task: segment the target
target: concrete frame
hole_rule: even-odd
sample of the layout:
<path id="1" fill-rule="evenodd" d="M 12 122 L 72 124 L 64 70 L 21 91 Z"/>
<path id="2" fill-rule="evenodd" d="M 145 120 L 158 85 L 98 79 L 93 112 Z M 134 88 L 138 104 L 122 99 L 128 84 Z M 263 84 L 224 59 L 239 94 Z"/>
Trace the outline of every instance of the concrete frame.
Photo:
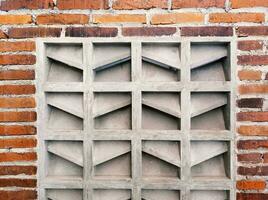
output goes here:
<path id="1" fill-rule="evenodd" d="M 230 200 L 235 200 L 235 126 L 236 79 L 236 42 L 233 38 L 225 37 L 204 37 L 192 38 L 163 37 L 159 38 L 73 38 L 37 39 L 37 51 L 38 57 L 36 70 L 37 74 L 38 128 L 38 139 L 39 143 L 38 156 L 38 173 L 39 199 L 46 199 L 45 194 L 45 189 L 83 189 L 84 199 L 92 200 L 93 189 L 128 189 L 132 191 L 132 200 L 141 200 L 141 189 L 157 189 L 180 190 L 180 199 L 186 200 L 190 200 L 190 191 L 195 190 L 225 190 L 230 191 Z M 93 92 L 116 91 L 125 91 L 132 92 L 132 130 L 126 131 L 116 131 L 112 134 L 107 135 L 105 131 L 93 130 L 92 110 L 91 106 L 86 107 L 84 122 L 84 130 L 78 132 L 70 132 L 64 135 L 47 132 L 44 122 L 47 116 L 44 112 L 46 106 L 45 97 L 45 92 L 60 92 L 58 91 L 75 92 L 84 92 L 84 102 L 93 102 Z M 141 180 L 141 141 L 145 139 L 152 140 L 165 140 L 180 141 L 182 150 L 181 178 L 176 181 L 166 181 L 159 183 Z M 97 181 L 92 178 L 92 144 L 94 140 L 131 140 L 132 149 L 132 180 L 120 181 Z M 230 43 L 231 75 L 231 81 L 206 83 L 207 82 L 191 82 L 190 77 L 190 66 L 189 68 L 191 42 L 226 42 Z M 141 75 L 141 42 L 166 43 L 178 43 L 181 47 L 181 80 L 178 82 L 168 83 L 141 83 L 140 79 Z M 190 91 L 214 91 L 231 92 L 230 105 L 231 109 L 230 113 L 230 130 L 224 131 L 198 131 L 190 130 Z M 131 43 L 132 69 L 132 82 L 126 83 L 110 83 L 106 85 L 102 83 L 93 83 L 93 76 L 91 63 L 93 47 L 93 43 L 120 43 L 122 42 Z M 181 130 L 175 131 L 159 131 L 141 130 L 141 91 L 172 91 L 181 92 L 181 116 Z M 202 181 L 192 180 L 190 174 L 190 141 L 201 140 L 230 141 L 230 180 L 204 180 Z M 82 43 L 83 47 L 84 61 L 83 60 L 84 72 L 83 83 L 70 83 L 66 84 L 52 83 L 45 83 L 44 76 L 45 78 L 45 43 Z M 45 142 L 49 140 L 72 140 L 84 142 L 84 178 L 80 180 L 60 180 L 54 179 L 50 180 L 45 177 L 47 162 L 45 154 L 46 150 L 46 146 Z"/>

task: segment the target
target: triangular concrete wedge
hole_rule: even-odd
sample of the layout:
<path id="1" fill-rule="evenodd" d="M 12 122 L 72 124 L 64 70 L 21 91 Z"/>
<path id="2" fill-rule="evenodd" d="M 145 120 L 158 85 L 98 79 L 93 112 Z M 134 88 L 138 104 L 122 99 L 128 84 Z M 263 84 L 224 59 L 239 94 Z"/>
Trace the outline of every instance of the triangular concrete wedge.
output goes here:
<path id="1" fill-rule="evenodd" d="M 79 44 L 75 45 L 55 44 L 48 44 L 46 50 L 46 55 L 50 58 L 54 60 L 58 61 L 67 65 L 78 69 L 83 70 L 83 64 L 82 66 L 83 60 L 83 56 L 82 45 Z"/>
<path id="2" fill-rule="evenodd" d="M 49 190 L 47 193 L 47 197 L 52 200 L 81 200 L 83 199 L 82 192 L 78 190 L 77 191 L 75 190 Z"/>
<path id="3" fill-rule="evenodd" d="M 145 93 L 143 94 L 142 103 L 145 105 L 160 111 L 176 117 L 179 118 L 180 118 L 181 113 L 180 112 L 180 104 L 179 95 L 176 93 Z"/>
<path id="4" fill-rule="evenodd" d="M 162 160 L 178 167 L 180 167 L 180 153 L 179 148 L 180 148 L 177 142 L 161 141 L 145 141 L 142 146 L 142 151 L 153 156 Z"/>
<path id="5" fill-rule="evenodd" d="M 143 47 L 142 55 L 142 59 L 147 62 L 157 65 L 161 67 L 168 68 L 172 68 L 177 70 L 180 69 L 181 62 L 180 60 L 180 56 L 179 45 L 177 44 L 144 44 Z"/>
<path id="6" fill-rule="evenodd" d="M 93 112 L 93 116 L 96 117 L 98 117 L 106 114 L 119 109 L 127 106 L 130 105 L 131 101 L 131 98 L 129 94 L 127 93 L 103 93 L 101 94 L 96 94 L 95 97 Z"/>
<path id="7" fill-rule="evenodd" d="M 179 192 L 174 190 L 143 190 L 142 193 L 142 198 L 146 200 L 179 200 L 180 198 Z"/>
<path id="8" fill-rule="evenodd" d="M 111 44 L 105 45 L 99 44 L 94 47 L 94 49 L 93 68 L 95 71 L 102 70 L 116 65 L 130 60 L 131 58 L 131 54 L 130 47 L 129 45 L 121 44 L 123 45 L 117 44 Z"/>
<path id="9" fill-rule="evenodd" d="M 193 69 L 213 62 L 221 59 L 228 56 L 228 50 L 226 46 L 224 45 L 210 45 L 212 44 L 203 45 L 197 44 L 192 46 L 191 57 L 191 69 Z"/>
<path id="10" fill-rule="evenodd" d="M 129 190 L 111 190 L 105 189 L 107 190 L 103 190 L 99 189 L 101 190 L 95 190 L 94 193 L 94 199 L 99 200 L 127 200 L 131 198 L 131 195 Z"/>
<path id="11" fill-rule="evenodd" d="M 191 166 L 194 166 L 205 161 L 224 153 L 228 151 L 228 147 L 227 143 L 223 142 L 213 141 L 202 141 L 198 142 L 193 142 L 191 145 Z"/>
<path id="12" fill-rule="evenodd" d="M 94 151 L 93 162 L 94 166 L 101 164 L 117 157 L 125 154 L 129 152 L 130 152 L 131 148 L 130 149 L 130 144 L 129 142 L 121 141 L 110 141 L 108 142 L 104 141 L 100 141 L 96 143 L 95 142 Z"/>
<path id="13" fill-rule="evenodd" d="M 192 93 L 191 100 L 191 117 L 194 117 L 202 114 L 219 107 L 226 105 L 228 101 L 227 96 L 226 94 L 222 93 L 205 93 L 199 92 L 201 93 Z"/>
<path id="14" fill-rule="evenodd" d="M 56 55 L 49 53 L 47 53 L 47 57 L 56 61 L 60 62 L 69 66 L 72 67 L 82 70 L 83 70 L 83 66 L 82 64 L 71 60 L 67 58 L 62 56 Z"/>
<path id="15" fill-rule="evenodd" d="M 59 93 L 55 94 L 51 93 L 47 95 L 47 103 L 52 106 L 62 110 L 76 116 L 80 118 L 82 118 L 84 117 L 83 110 L 83 96 L 82 94 L 70 93 Z"/>
<path id="16" fill-rule="evenodd" d="M 83 150 L 82 143 L 76 142 L 65 142 L 61 141 L 59 142 L 49 142 L 48 146 L 48 150 L 49 152 L 61 157 L 78 165 L 82 167 L 83 167 Z"/>

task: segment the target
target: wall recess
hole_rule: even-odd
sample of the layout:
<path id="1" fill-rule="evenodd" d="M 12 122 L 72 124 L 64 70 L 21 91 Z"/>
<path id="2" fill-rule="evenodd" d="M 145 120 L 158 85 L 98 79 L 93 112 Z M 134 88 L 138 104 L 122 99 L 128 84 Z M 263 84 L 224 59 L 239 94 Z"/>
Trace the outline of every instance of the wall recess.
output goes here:
<path id="1" fill-rule="evenodd" d="M 235 67 L 233 63 L 232 54 L 234 46 L 232 41 L 224 38 L 166 39 L 121 39 L 78 39 L 47 39 L 38 41 L 38 107 L 39 117 L 38 122 L 40 145 L 39 175 L 40 199 L 51 200 L 164 200 L 234 200 L 233 150 L 234 134 L 234 112 L 235 92 L 233 84 Z"/>

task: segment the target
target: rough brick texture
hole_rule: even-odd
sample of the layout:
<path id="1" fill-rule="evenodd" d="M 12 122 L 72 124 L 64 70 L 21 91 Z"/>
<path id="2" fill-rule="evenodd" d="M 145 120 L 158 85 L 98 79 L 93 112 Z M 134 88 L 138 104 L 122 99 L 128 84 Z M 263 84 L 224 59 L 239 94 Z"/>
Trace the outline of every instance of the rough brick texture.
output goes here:
<path id="1" fill-rule="evenodd" d="M 36 178 L 37 168 L 36 164 L 38 147 L 36 121 L 39 116 L 36 112 L 36 105 L 38 101 L 36 97 L 36 81 L 35 69 L 41 66 L 36 66 L 36 38 L 81 37 L 103 37 L 107 38 L 140 37 L 152 37 L 163 38 L 172 36 L 185 38 L 192 37 L 218 37 L 233 38 L 237 48 L 237 55 L 232 59 L 237 62 L 236 108 L 237 122 L 236 132 L 237 136 L 235 160 L 237 164 L 237 200 L 268 200 L 268 165 L 268 124 L 268 83 L 268 74 L 267 70 L 268 62 L 268 35 L 267 14 L 268 0 L 4 0 L 0 1 L 0 82 L 0 174 L 0 200 L 37 200 L 37 193 Z"/>

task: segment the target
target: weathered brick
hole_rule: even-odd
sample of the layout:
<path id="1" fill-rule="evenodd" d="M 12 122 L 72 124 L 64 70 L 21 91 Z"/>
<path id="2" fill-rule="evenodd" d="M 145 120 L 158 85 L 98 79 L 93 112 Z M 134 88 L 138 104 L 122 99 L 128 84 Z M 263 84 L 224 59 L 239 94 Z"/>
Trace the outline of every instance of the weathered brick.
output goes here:
<path id="1" fill-rule="evenodd" d="M 0 85 L 0 95 L 5 95 L 12 94 L 16 95 L 29 94 L 34 94 L 35 92 L 35 86 L 33 85 Z"/>
<path id="2" fill-rule="evenodd" d="M 248 22 L 261 23 L 265 21 L 265 14 L 263 13 L 211 13 L 209 16 L 209 22 L 212 23 L 233 23 L 244 22 Z"/>
<path id="3" fill-rule="evenodd" d="M 3 175 L 17 175 L 21 174 L 32 175 L 36 175 L 37 169 L 37 167 L 35 166 L 0 166 L 0 173 L 1 177 Z"/>
<path id="4" fill-rule="evenodd" d="M 0 162 L 9 162 L 26 161 L 33 161 L 37 160 L 37 154 L 35 152 L 19 153 L 12 152 L 8 152 L 6 153 L 0 153 Z"/>
<path id="5" fill-rule="evenodd" d="M 0 15 L 0 25 L 3 24 L 1 25 L 14 24 L 28 24 L 32 23 L 32 19 L 31 15 Z"/>
<path id="6" fill-rule="evenodd" d="M 262 154 L 258 153 L 250 153 L 248 154 L 238 154 L 237 157 L 238 161 L 242 163 L 261 163 L 262 161 Z"/>
<path id="7" fill-rule="evenodd" d="M 8 37 L 11 38 L 18 38 L 16 39 L 24 38 L 28 38 L 45 37 L 60 37 L 62 28 L 55 28 L 37 27 L 30 27 L 28 28 L 10 28 L 8 31 Z"/>
<path id="8" fill-rule="evenodd" d="M 113 37 L 117 36 L 118 32 L 118 30 L 117 28 L 107 27 L 68 27 L 66 30 L 66 36 L 69 37 Z"/>
<path id="9" fill-rule="evenodd" d="M 0 71 L 0 80 L 34 80 L 35 78 L 35 72 L 32 70 L 9 70 L 7 71 Z"/>
<path id="10" fill-rule="evenodd" d="M 37 191 L 33 190 L 23 190 L 17 191 L 19 190 L 13 191 L 7 191 L 1 190 L 0 193 L 0 200 L 33 200 L 37 199 Z"/>
<path id="11" fill-rule="evenodd" d="M 204 14 L 198 13 L 172 13 L 168 14 L 156 14 L 152 16 L 151 23 L 152 24 L 158 25 L 159 24 L 169 24 L 186 23 L 190 23 L 199 24 L 204 22 Z"/>
<path id="12" fill-rule="evenodd" d="M 248 85 L 240 85 L 239 88 L 239 93 L 242 94 L 253 94 L 264 93 L 268 93 L 268 85 L 260 84 L 252 84 Z"/>
<path id="13" fill-rule="evenodd" d="M 35 49 L 35 44 L 34 42 L 24 41 L 22 42 L 0 42 L 0 52 L 11 52 L 28 51 L 34 51 Z"/>
<path id="14" fill-rule="evenodd" d="M 257 7 L 268 7 L 268 1 L 264 0 L 231 0 L 232 9 L 233 8 L 241 8 L 246 7 L 250 8 Z"/>
<path id="15" fill-rule="evenodd" d="M 6 39 L 7 37 L 7 35 L 4 31 L 0 30 L 0 39 Z"/>
<path id="16" fill-rule="evenodd" d="M 264 153 L 263 156 L 263 161 L 264 163 L 268 163 L 268 153 Z"/>
<path id="17" fill-rule="evenodd" d="M 0 139 L 0 148 L 4 149 L 5 148 L 31 148 L 36 147 L 37 142 L 36 139 L 32 138 L 17 138 L 13 139 Z"/>
<path id="18" fill-rule="evenodd" d="M 53 5 L 53 0 L 2 0 L 0 6 L 0 10 L 7 11 L 11 10 L 26 9 L 45 9 L 52 8 L 54 4 Z"/>
<path id="19" fill-rule="evenodd" d="M 231 27 L 227 27 L 213 26 L 209 26 L 207 27 L 182 27 L 181 30 L 181 36 L 233 36 L 233 28 Z"/>
<path id="20" fill-rule="evenodd" d="M 239 134 L 247 136 L 267 136 L 268 134 L 268 126 L 259 126 L 255 125 L 257 126 L 251 125 L 253 126 L 247 125 L 242 125 L 237 129 L 239 130 L 237 130 Z"/>
<path id="21" fill-rule="evenodd" d="M 1 178 L 0 181 L 0 187 L 22 187 L 31 188 L 36 187 L 37 183 L 36 179 L 25 179 L 9 178 Z"/>
<path id="22" fill-rule="evenodd" d="M 236 32 L 239 37 L 254 36 L 268 36 L 268 26 L 246 26 L 242 27 L 238 27 L 236 31 Z"/>
<path id="23" fill-rule="evenodd" d="M 34 126 L 20 125 L 0 125 L 0 136 L 9 136 L 26 135 L 35 135 L 36 133 L 36 128 Z"/>
<path id="24" fill-rule="evenodd" d="M 0 98 L 0 108 L 34 108 L 36 106 L 35 99 L 31 97 L 18 98 L 14 98 L 8 97 L 6 98 Z"/>
<path id="25" fill-rule="evenodd" d="M 237 181 L 236 186 L 238 190 L 264 190 L 266 186 L 266 182 L 262 180 L 239 180 L 241 181 Z"/>
<path id="26" fill-rule="evenodd" d="M 142 14 L 119 14 L 115 15 L 109 14 L 104 14 L 102 15 L 93 15 L 93 23 L 146 23 L 146 15 Z"/>
<path id="27" fill-rule="evenodd" d="M 173 0 L 172 3 L 172 7 L 173 9 L 182 8 L 204 8 L 215 7 L 224 8 L 225 4 L 225 0 L 201 0 L 203 1 L 197 0 L 191 0 L 187 1 L 183 0 Z"/>
<path id="28" fill-rule="evenodd" d="M 129 27 L 127 28 L 123 28 L 122 31 L 123 36 L 157 36 L 172 35 L 176 33 L 176 28 L 174 27 Z"/>
<path id="29" fill-rule="evenodd" d="M 58 0 L 57 3 L 57 7 L 60 9 L 64 10 L 79 9 L 95 9 L 93 10 L 100 9 L 108 9 L 109 7 L 109 1 L 107 0 L 93 0 L 95 1 L 89 0 Z"/>
<path id="30" fill-rule="evenodd" d="M 262 108 L 263 104 L 263 99 L 261 98 L 243 98 L 245 99 L 241 99 L 237 100 L 237 106 L 240 108 Z"/>
<path id="31" fill-rule="evenodd" d="M 263 42 L 261 41 L 251 40 L 247 40 L 249 41 L 238 41 L 238 49 L 244 51 L 259 50 L 263 49 Z"/>
<path id="32" fill-rule="evenodd" d="M 252 80 L 256 81 L 257 80 L 261 80 L 262 72 L 260 71 L 246 70 L 242 70 L 238 72 L 238 76 L 240 80 Z"/>
<path id="33" fill-rule="evenodd" d="M 242 175 L 253 176 L 267 176 L 268 174 L 268 166 L 264 166 L 250 167 L 243 167 L 242 166 L 238 167 L 238 171 L 237 169 L 238 174 Z"/>
<path id="34" fill-rule="evenodd" d="M 260 193 L 237 193 L 237 200 L 267 200 L 268 198 L 268 194 Z"/>
<path id="35" fill-rule="evenodd" d="M 0 122 L 32 122 L 36 121 L 36 112 L 29 112 L 25 111 L 23 112 L 0 112 Z"/>
<path id="36" fill-rule="evenodd" d="M 238 56 L 238 64 L 241 65 L 253 65 L 251 66 L 260 65 L 268 65 L 268 55 L 240 55 L 242 56 Z"/>
<path id="37" fill-rule="evenodd" d="M 143 9 L 160 8 L 164 8 L 164 9 L 168 8 L 168 0 L 145 0 L 147 1 L 141 0 L 115 0 L 113 3 L 113 9 L 122 10 L 126 10 Z"/>
<path id="38" fill-rule="evenodd" d="M 268 148 L 268 140 L 241 140 L 237 142 L 237 148 L 240 149 L 246 150 L 251 149 L 266 148 Z"/>
<path id="39" fill-rule="evenodd" d="M 37 16 L 36 20 L 37 24 L 88 24 L 89 22 L 89 18 L 87 15 L 81 14 L 48 14 L 44 15 L 41 15 Z"/>
<path id="40" fill-rule="evenodd" d="M 36 63 L 36 57 L 33 55 L 0 55 L 0 65 L 32 65 Z"/>
<path id="41" fill-rule="evenodd" d="M 247 121 L 260 122 L 264 122 L 268 121 L 268 112 L 239 112 L 241 113 L 237 113 L 237 120 L 240 121 Z"/>

